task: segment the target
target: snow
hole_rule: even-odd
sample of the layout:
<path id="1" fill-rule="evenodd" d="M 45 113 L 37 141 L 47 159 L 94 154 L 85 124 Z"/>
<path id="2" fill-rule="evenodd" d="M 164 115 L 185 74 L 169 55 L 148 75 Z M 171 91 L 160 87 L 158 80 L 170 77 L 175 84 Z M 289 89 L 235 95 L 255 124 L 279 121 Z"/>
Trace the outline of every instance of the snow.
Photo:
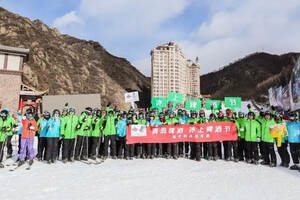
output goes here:
<path id="1" fill-rule="evenodd" d="M 31 170 L 25 170 L 26 166 L 13 172 L 8 171 L 13 167 L 8 167 L 1 169 L 0 176 L 0 200 L 11 199 L 33 200 L 40 199 L 70 199 L 74 200 L 81 199 L 116 199 L 120 200 L 125 199 L 141 199 L 145 200 L 150 199 L 223 199 L 286 199 L 299 199 L 300 195 L 300 172 L 280 167 L 272 168 L 266 166 L 246 164 L 242 162 L 237 163 L 221 161 L 209 161 L 203 160 L 200 162 L 193 161 L 182 158 L 178 160 L 155 159 L 153 160 L 134 160 L 130 161 L 122 160 L 107 160 L 103 163 L 99 165 L 89 165 L 78 162 L 64 164 L 60 162 L 51 165 L 36 161 Z"/>

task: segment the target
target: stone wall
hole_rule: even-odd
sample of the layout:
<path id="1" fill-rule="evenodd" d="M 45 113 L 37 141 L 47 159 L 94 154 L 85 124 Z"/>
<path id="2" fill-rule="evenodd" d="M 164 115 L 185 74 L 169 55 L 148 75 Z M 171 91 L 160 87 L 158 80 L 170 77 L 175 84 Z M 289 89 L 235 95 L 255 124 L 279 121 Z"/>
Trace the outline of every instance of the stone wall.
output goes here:
<path id="1" fill-rule="evenodd" d="M 21 75 L 17 74 L 1 74 L 0 72 L 0 101 L 2 105 L 2 107 L 1 109 L 5 108 L 9 108 L 10 109 L 12 113 L 14 113 L 18 110 L 19 102 L 19 98 L 21 82 Z"/>

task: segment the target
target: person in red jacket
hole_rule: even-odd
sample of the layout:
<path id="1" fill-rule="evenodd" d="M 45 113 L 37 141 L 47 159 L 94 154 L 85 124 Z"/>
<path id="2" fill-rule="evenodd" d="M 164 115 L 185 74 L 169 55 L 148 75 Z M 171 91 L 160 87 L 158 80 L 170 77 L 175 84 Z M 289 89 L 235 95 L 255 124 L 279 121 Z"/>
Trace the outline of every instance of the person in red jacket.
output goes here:
<path id="1" fill-rule="evenodd" d="M 26 111 L 26 119 L 23 119 L 22 121 L 23 129 L 21 135 L 21 148 L 19 158 L 19 166 L 25 163 L 25 158 L 28 152 L 29 158 L 29 165 L 31 165 L 33 164 L 33 160 L 35 155 L 34 150 L 34 139 L 35 133 L 38 129 L 37 127 L 37 123 L 34 119 L 33 111 L 30 109 Z"/>

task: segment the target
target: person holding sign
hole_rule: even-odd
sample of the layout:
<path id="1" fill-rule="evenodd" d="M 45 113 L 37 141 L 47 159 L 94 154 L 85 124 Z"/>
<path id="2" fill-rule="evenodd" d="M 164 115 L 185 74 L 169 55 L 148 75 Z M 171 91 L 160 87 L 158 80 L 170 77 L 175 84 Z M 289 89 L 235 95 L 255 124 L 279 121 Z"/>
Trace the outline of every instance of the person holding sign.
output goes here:
<path id="1" fill-rule="evenodd" d="M 239 161 L 244 161 L 245 155 L 246 155 L 245 142 L 245 124 L 247 120 L 243 112 L 238 112 L 238 117 L 236 121 L 237 122 L 239 126 L 238 133 L 238 145 Z"/>
<path id="2" fill-rule="evenodd" d="M 147 146 L 147 155 L 150 159 L 154 159 L 156 148 L 156 144 L 154 143 L 148 143 Z M 153 113 L 150 113 L 150 121 L 147 122 L 147 126 L 159 126 L 163 124 L 160 121 L 160 120 L 155 119 L 155 113 L 151 112 Z"/>
<path id="3" fill-rule="evenodd" d="M 190 159 L 192 159 L 192 160 L 196 159 L 196 161 L 200 161 L 201 159 L 201 154 L 202 154 L 201 150 L 201 146 L 200 142 L 192 142 L 190 143 L 191 145 L 191 152 Z M 197 117 L 197 113 L 196 111 L 192 111 L 191 113 L 191 117 L 188 121 L 188 124 L 196 124 L 200 121 L 199 120 Z"/>
<path id="4" fill-rule="evenodd" d="M 172 155 L 174 159 L 178 159 L 178 144 L 176 143 L 168 143 L 167 146 L 167 150 L 166 157 L 167 159 L 171 158 Z M 164 124 L 167 125 L 174 125 L 179 123 L 179 121 L 175 118 L 175 114 L 174 111 L 170 111 L 169 116 L 169 117 Z"/>
<path id="5" fill-rule="evenodd" d="M 217 142 L 207 142 L 208 154 L 208 160 L 213 160 L 215 161 L 219 159 L 218 152 Z M 216 120 L 217 118 L 215 114 L 211 113 L 209 117 L 209 122 L 216 122 Z"/>

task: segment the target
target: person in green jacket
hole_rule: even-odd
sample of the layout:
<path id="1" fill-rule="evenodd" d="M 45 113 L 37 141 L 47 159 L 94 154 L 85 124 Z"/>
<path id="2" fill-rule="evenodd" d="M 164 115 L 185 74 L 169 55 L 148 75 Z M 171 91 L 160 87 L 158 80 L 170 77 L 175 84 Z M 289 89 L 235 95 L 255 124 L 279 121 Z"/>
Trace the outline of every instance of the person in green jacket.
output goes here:
<path id="1" fill-rule="evenodd" d="M 69 108 L 69 111 L 67 116 L 62 120 L 61 125 L 61 136 L 63 139 L 62 159 L 65 164 L 67 161 L 72 162 L 74 161 L 73 157 L 74 153 L 74 149 L 76 136 L 76 132 L 79 121 L 77 116 L 75 114 L 76 111 L 75 108 Z"/>
<path id="2" fill-rule="evenodd" d="M 101 135 L 102 123 L 103 125 L 102 111 L 99 109 L 94 109 L 95 113 L 92 119 L 92 126 L 91 133 L 89 137 L 89 158 L 96 160 L 96 150 L 98 146 Z"/>
<path id="3" fill-rule="evenodd" d="M 245 155 L 246 157 L 245 136 L 245 124 L 247 120 L 243 112 L 238 112 L 238 118 L 236 119 L 236 123 L 237 123 L 239 127 L 238 132 L 238 147 L 239 161 L 244 161 Z"/>
<path id="4" fill-rule="evenodd" d="M 79 118 L 79 122 L 77 134 L 75 152 L 75 160 L 84 160 L 84 161 L 88 160 L 88 153 L 89 155 L 88 148 L 89 144 L 88 143 L 88 137 L 89 137 L 91 133 L 92 123 L 92 108 L 88 107 L 87 107 L 84 112 L 82 112 Z"/>
<path id="5" fill-rule="evenodd" d="M 10 114 L 9 112 L 11 112 L 7 108 L 2 111 L 3 115 L 1 117 L 3 121 L 3 126 L 5 129 L 4 133 L 5 132 L 7 136 L 6 140 L 7 154 L 7 159 L 11 158 L 12 156 L 13 150 L 11 142 L 11 140 L 13 136 L 13 128 L 17 127 L 16 124 L 15 120 L 13 118 Z"/>
<path id="6" fill-rule="evenodd" d="M 3 155 L 4 147 L 6 139 L 6 133 L 1 130 L 4 130 L 3 127 L 2 113 L 0 113 L 0 168 L 4 168 L 4 164 L 2 163 L 3 159 Z"/>
<path id="7" fill-rule="evenodd" d="M 207 123 L 208 121 L 207 116 L 206 118 L 205 112 L 204 110 L 200 110 L 199 115 L 199 123 Z M 202 149 L 204 150 L 202 152 L 204 153 L 200 156 L 206 159 L 208 158 L 208 151 L 207 142 L 203 142 L 201 148 Z"/>
<path id="8" fill-rule="evenodd" d="M 208 160 L 212 160 L 217 161 L 219 159 L 218 152 L 218 145 L 217 143 L 219 142 L 207 142 L 208 157 L 207 158 Z M 217 116 L 212 112 L 209 117 L 209 118 L 208 122 L 212 123 L 217 122 L 216 119 L 217 121 Z"/>
<path id="9" fill-rule="evenodd" d="M 290 155 L 287 148 L 288 146 L 287 142 L 285 140 L 285 136 L 283 136 L 281 140 L 281 145 L 279 148 L 277 145 L 277 148 L 279 155 L 281 159 L 281 164 L 279 165 L 287 168 L 289 167 L 290 159 Z M 275 116 L 275 120 L 276 124 L 282 124 L 286 125 L 285 121 L 283 119 L 283 115 L 280 113 L 276 113 Z"/>
<path id="10" fill-rule="evenodd" d="M 112 159 L 116 159 L 117 158 L 116 155 L 116 127 L 117 117 L 112 110 L 109 109 L 106 116 L 104 118 L 103 125 L 104 143 L 104 159 L 106 159 L 108 158 L 108 154 L 109 144 L 110 143 L 111 153 Z"/>
<path id="11" fill-rule="evenodd" d="M 260 163 L 263 165 L 270 165 L 270 167 L 276 167 L 276 156 L 274 148 L 274 143 L 275 141 L 273 137 L 272 139 L 270 132 L 270 128 L 271 126 L 276 124 L 274 120 L 274 119 L 271 118 L 271 114 L 268 110 L 265 114 L 265 121 L 263 121 L 262 126 L 262 139 L 264 146 L 264 151 L 265 155 L 264 156 L 264 160 Z"/>
<path id="12" fill-rule="evenodd" d="M 178 159 L 178 144 L 176 143 L 168 143 L 167 146 L 166 158 L 168 159 L 171 158 L 172 155 L 174 159 Z M 167 125 L 172 125 L 179 124 L 179 123 L 178 119 L 175 118 L 175 114 L 174 111 L 170 111 L 169 113 L 169 117 L 168 118 L 164 124 Z"/>
<path id="13" fill-rule="evenodd" d="M 68 107 L 68 103 L 66 103 L 64 109 L 63 107 L 62 113 L 60 117 L 61 124 L 62 124 L 64 119 L 67 117 L 69 108 Z M 59 158 L 60 154 L 63 144 L 63 139 L 64 138 L 60 137 L 58 143 L 58 147 L 57 154 L 58 152 L 57 158 Z"/>
<path id="14" fill-rule="evenodd" d="M 244 127 L 245 131 L 244 135 L 246 151 L 246 162 L 249 163 L 258 164 L 259 159 L 258 148 L 258 142 L 260 141 L 261 135 L 261 127 L 259 123 L 255 120 L 255 113 L 250 111 L 248 114 L 248 120 L 244 122 Z"/>
<path id="15" fill-rule="evenodd" d="M 138 143 L 136 145 L 135 143 L 136 155 L 137 160 L 139 158 L 144 158 L 142 159 L 146 158 L 147 146 L 146 144 Z M 137 124 L 140 125 L 145 125 L 147 124 L 147 120 L 146 122 L 145 116 L 143 112 L 140 112 L 137 119 L 133 121 Z"/>

